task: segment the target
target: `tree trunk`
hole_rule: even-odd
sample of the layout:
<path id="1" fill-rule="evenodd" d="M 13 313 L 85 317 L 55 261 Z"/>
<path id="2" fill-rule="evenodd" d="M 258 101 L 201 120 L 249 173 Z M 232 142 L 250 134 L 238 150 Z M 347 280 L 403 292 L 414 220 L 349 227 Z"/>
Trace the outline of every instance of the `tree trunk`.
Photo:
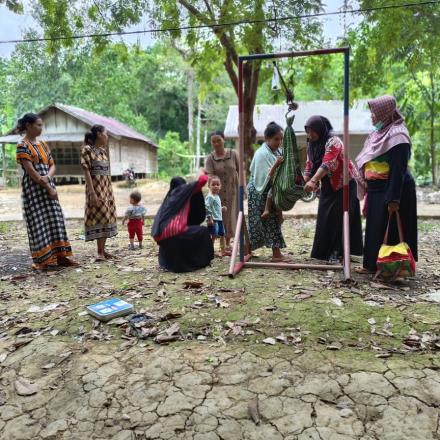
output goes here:
<path id="1" fill-rule="evenodd" d="M 194 145 L 194 125 L 193 121 L 194 117 L 194 84 L 195 74 L 193 68 L 189 67 L 187 71 L 187 85 L 188 89 L 187 94 L 188 118 L 188 138 L 191 151 L 190 150 L 189 154 L 193 154 L 194 150 L 193 151 Z"/>
<path id="2" fill-rule="evenodd" d="M 244 143 L 245 159 L 247 163 L 252 159 L 254 152 L 253 146 L 256 142 L 256 138 L 257 132 L 254 126 L 254 118 L 253 118 L 258 89 L 258 84 L 260 68 L 260 63 L 257 61 L 253 61 L 244 64 L 243 69 L 244 97 L 244 124 L 245 128 L 244 137 Z"/>

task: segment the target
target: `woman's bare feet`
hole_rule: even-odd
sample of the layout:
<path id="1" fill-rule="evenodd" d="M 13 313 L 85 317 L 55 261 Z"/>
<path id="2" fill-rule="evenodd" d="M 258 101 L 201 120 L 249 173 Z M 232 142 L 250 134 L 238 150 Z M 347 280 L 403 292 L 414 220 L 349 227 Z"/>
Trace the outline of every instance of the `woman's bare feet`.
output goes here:
<path id="1" fill-rule="evenodd" d="M 103 254 L 106 260 L 107 259 L 114 259 L 116 258 L 113 254 L 107 253 L 109 252 L 104 251 L 104 254 Z"/>
<path id="2" fill-rule="evenodd" d="M 272 251 L 273 253 L 271 261 L 274 262 L 280 262 L 284 260 L 284 257 L 279 248 L 272 248 Z"/>
<path id="3" fill-rule="evenodd" d="M 101 262 L 106 261 L 106 258 L 104 254 L 97 254 L 97 257 L 95 258 L 95 262 Z"/>

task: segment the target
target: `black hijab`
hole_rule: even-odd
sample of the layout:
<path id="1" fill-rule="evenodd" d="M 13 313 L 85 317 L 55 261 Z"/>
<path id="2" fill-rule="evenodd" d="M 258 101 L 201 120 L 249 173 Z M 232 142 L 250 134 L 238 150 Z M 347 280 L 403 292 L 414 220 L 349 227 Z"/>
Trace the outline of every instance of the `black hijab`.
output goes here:
<path id="1" fill-rule="evenodd" d="M 173 177 L 170 182 L 170 187 L 155 217 L 151 232 L 152 237 L 159 237 L 169 223 L 181 210 L 189 199 L 191 199 L 191 205 L 188 220 L 188 224 L 200 224 L 205 218 L 205 208 L 203 195 L 201 191 L 194 193 L 196 188 L 199 183 L 196 181 L 188 184 L 182 177 Z"/>
<path id="2" fill-rule="evenodd" d="M 325 146 L 329 138 L 331 137 L 333 128 L 330 122 L 325 116 L 316 115 L 311 117 L 306 121 L 305 128 L 311 128 L 320 138 L 316 141 L 310 141 L 308 138 L 308 146 L 307 153 L 309 158 L 312 163 L 311 175 L 314 175 L 321 165 L 325 152 Z"/>

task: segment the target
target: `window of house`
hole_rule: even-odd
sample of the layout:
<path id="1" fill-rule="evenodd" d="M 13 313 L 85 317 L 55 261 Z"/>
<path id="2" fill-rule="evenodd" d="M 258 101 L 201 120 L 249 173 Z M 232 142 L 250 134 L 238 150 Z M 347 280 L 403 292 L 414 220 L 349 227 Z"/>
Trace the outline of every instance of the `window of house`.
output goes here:
<path id="1" fill-rule="evenodd" d="M 78 148 L 72 147 L 68 147 L 58 147 L 52 149 L 52 154 L 55 164 L 62 165 L 80 165 L 80 152 Z"/>

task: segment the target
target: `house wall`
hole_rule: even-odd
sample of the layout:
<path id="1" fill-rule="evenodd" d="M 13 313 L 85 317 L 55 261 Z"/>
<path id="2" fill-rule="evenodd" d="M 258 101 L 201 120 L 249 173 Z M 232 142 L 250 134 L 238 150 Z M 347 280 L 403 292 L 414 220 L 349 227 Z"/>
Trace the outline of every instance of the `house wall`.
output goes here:
<path id="1" fill-rule="evenodd" d="M 44 133 L 72 133 L 84 135 L 90 128 L 89 126 L 79 120 L 74 118 L 58 109 L 52 107 L 48 112 L 44 114 Z"/>
<path id="2" fill-rule="evenodd" d="M 110 156 L 112 171 L 112 175 L 120 175 L 127 169 L 131 167 L 133 168 L 135 173 L 139 173 L 143 174 L 152 175 L 158 173 L 157 151 L 154 147 L 150 146 L 143 142 L 126 139 L 116 140 L 118 139 L 110 139 L 109 143 L 110 151 Z"/>

